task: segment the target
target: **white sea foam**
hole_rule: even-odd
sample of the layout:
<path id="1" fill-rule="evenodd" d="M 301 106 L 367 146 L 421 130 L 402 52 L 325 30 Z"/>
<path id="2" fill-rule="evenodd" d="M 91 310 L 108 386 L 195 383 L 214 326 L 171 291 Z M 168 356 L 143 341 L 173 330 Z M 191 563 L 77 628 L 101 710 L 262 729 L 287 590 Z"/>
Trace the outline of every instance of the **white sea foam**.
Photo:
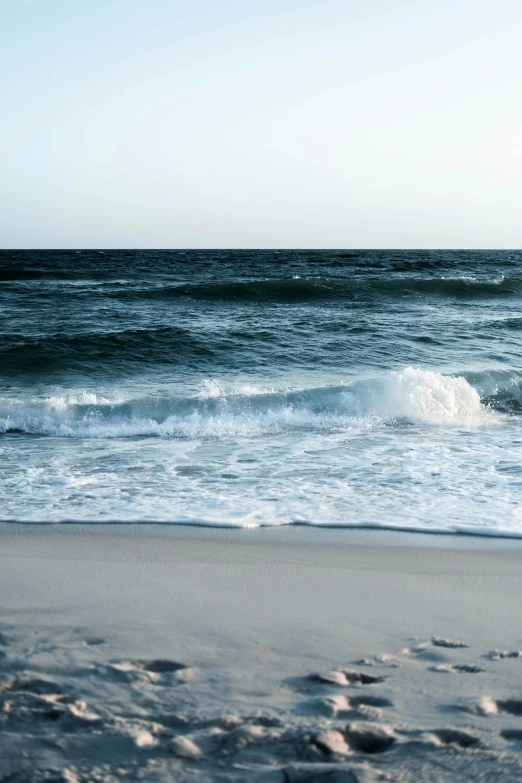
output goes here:
<path id="1" fill-rule="evenodd" d="M 205 379 L 203 382 L 203 389 L 199 392 L 198 397 L 202 399 L 217 397 L 223 396 L 223 390 L 218 380 L 214 379 Z"/>
<path id="2" fill-rule="evenodd" d="M 448 377 L 437 373 L 409 367 L 400 372 L 394 372 L 380 381 L 372 381 L 360 386 L 356 384 L 356 392 L 366 413 L 371 412 L 386 420 L 398 418 L 429 424 L 443 424 L 468 425 L 488 423 L 491 419 L 491 413 L 482 405 L 478 391 L 463 377 Z"/>
<path id="3" fill-rule="evenodd" d="M 465 275 L 461 276 L 448 276 L 442 275 L 441 280 L 455 281 L 472 282 L 477 282 L 477 277 Z M 492 282 L 496 283 L 497 281 L 495 280 Z"/>

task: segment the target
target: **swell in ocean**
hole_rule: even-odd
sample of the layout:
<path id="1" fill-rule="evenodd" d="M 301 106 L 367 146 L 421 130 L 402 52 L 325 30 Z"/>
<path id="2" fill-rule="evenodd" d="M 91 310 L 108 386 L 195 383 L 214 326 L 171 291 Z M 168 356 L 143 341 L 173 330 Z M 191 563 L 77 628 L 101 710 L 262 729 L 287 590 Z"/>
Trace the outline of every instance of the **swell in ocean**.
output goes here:
<path id="1" fill-rule="evenodd" d="M 420 294 L 428 296 L 476 298 L 516 295 L 522 293 L 522 277 L 503 277 L 491 280 L 479 280 L 473 277 L 435 278 L 398 277 L 388 280 L 380 278 L 304 277 L 230 282 L 193 285 L 161 286 L 150 289 L 132 289 L 124 293 L 116 291 L 113 296 L 145 297 L 153 299 L 185 297 L 213 301 L 230 300 L 264 302 L 287 302 L 320 299 L 356 300 L 362 297 L 405 297 Z"/>
<path id="2" fill-rule="evenodd" d="M 522 277 L 502 275 L 492 279 L 481 279 L 473 276 L 437 277 L 394 276 L 388 279 L 382 276 L 356 276 L 349 278 L 339 276 L 299 276 L 250 280 L 218 281 L 174 285 L 162 284 L 161 278 L 154 284 L 140 285 L 139 281 L 123 279 L 86 279 L 62 276 L 52 279 L 42 271 L 20 270 L 0 270 L 0 281 L 16 283 L 39 280 L 47 277 L 47 283 L 54 282 L 55 286 L 64 288 L 71 285 L 96 287 L 99 294 L 114 298 L 139 298 L 150 299 L 187 298 L 222 301 L 228 300 L 263 301 L 297 301 L 311 299 L 329 299 L 352 300 L 364 295 L 399 297 L 416 295 L 456 297 L 494 297 L 516 295 L 522 293 Z M 56 289 L 50 288 L 47 292 L 43 291 L 39 295 L 56 296 Z M 69 295 L 75 294 L 69 289 Z"/>

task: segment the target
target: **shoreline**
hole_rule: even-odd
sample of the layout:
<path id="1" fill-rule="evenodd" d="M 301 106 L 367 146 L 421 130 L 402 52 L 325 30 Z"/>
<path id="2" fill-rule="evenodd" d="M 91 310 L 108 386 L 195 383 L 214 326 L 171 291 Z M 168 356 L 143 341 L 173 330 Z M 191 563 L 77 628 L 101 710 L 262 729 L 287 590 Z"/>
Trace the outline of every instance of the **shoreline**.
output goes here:
<path id="1" fill-rule="evenodd" d="M 297 523 L 252 526 L 216 525 L 201 523 L 175 523 L 159 521 L 115 521 L 101 522 L 67 521 L 58 522 L 0 521 L 0 537 L 38 534 L 53 535 L 121 535 L 125 537 L 143 537 L 184 539 L 241 541 L 243 536 L 251 543 L 268 543 L 272 538 L 277 544 L 394 546 L 412 548 L 435 548 L 477 551 L 522 549 L 522 535 L 503 529 L 494 532 L 464 527 L 452 530 L 416 528 L 395 526 L 359 525 L 348 526 L 319 524 Z"/>

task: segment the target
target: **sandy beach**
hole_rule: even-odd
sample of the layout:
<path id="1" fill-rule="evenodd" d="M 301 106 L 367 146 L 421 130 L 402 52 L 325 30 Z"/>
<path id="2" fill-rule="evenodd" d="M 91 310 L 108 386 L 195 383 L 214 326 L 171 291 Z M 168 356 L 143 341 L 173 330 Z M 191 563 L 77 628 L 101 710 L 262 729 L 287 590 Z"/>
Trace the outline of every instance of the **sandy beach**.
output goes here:
<path id="1" fill-rule="evenodd" d="M 521 541 L 459 536 L 430 536 L 380 531 L 279 528 L 240 531 L 158 526 L 60 526 L 2 525 L 0 562 L 1 626 L 0 645 L 0 780 L 82 782 L 127 780 L 164 781 L 412 781 L 522 781 Z"/>

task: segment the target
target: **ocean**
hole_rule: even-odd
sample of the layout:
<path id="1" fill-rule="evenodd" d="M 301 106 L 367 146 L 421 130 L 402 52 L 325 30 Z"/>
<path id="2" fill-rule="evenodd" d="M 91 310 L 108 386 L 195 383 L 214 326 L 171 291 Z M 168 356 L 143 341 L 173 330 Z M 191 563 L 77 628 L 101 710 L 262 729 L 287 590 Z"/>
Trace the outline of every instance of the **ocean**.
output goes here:
<path id="1" fill-rule="evenodd" d="M 161 523 L 243 527 L 299 524 L 522 536 L 522 251 L 326 251 L 62 250 L 58 251 L 0 251 L 0 521 L 39 523 Z"/>

